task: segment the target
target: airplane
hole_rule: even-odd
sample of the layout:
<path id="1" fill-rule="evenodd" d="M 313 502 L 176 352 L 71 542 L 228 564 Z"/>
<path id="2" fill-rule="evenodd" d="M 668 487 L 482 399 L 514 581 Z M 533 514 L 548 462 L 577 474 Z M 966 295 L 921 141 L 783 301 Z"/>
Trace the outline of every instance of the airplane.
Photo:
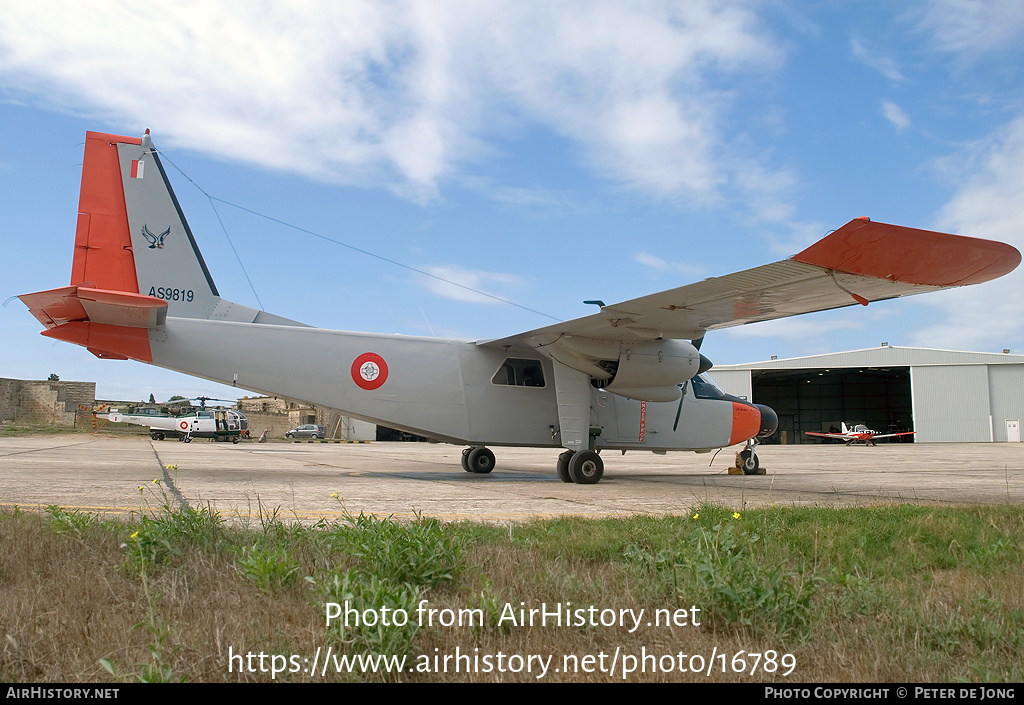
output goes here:
<path id="1" fill-rule="evenodd" d="M 844 422 L 841 425 L 841 432 L 837 433 L 833 432 L 828 433 L 812 432 L 805 432 L 805 435 L 841 440 L 845 441 L 847 445 L 858 443 L 863 443 L 869 446 L 875 446 L 874 440 L 884 438 L 913 435 L 917 432 L 904 432 L 885 434 L 879 434 L 879 432 L 869 429 L 866 425 L 860 424 L 856 425 L 851 431 Z"/>
<path id="2" fill-rule="evenodd" d="M 723 393 L 706 374 L 713 363 L 698 351 L 707 331 L 993 280 L 1017 268 L 1022 255 L 1008 244 L 855 219 L 788 259 L 615 304 L 596 302 L 599 312 L 499 339 L 465 340 L 322 329 L 221 298 L 177 200 L 147 128 L 142 138 L 87 132 L 70 286 L 19 296 L 52 338 L 81 345 L 100 358 L 136 360 L 249 390 L 322 404 L 354 417 L 441 442 L 463 445 L 462 468 L 483 475 L 496 467 L 492 446 L 561 448 L 555 468 L 563 483 L 596 484 L 605 475 L 601 451 L 707 451 L 743 443 L 742 471 L 757 474 L 756 444 L 775 431 L 779 420 L 773 409 Z"/>

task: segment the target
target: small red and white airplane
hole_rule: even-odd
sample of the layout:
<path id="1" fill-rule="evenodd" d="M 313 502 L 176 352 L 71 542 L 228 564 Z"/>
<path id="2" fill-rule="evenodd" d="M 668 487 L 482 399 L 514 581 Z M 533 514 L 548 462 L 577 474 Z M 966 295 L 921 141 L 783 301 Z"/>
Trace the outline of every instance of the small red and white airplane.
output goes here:
<path id="1" fill-rule="evenodd" d="M 876 439 L 912 435 L 917 432 L 904 432 L 885 434 L 880 434 L 876 431 L 869 429 L 866 425 L 860 424 L 856 425 L 852 430 L 848 428 L 846 424 L 842 422 L 842 430 L 838 433 L 829 433 L 805 432 L 806 435 L 843 440 L 848 445 L 860 443 L 870 446 L 877 445 L 873 442 Z"/>

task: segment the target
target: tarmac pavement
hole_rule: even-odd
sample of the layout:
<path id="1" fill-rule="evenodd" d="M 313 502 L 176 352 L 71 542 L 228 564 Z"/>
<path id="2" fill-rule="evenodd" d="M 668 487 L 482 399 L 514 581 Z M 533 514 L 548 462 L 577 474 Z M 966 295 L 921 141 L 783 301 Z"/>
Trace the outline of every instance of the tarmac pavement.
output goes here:
<path id="1" fill-rule="evenodd" d="M 488 475 L 467 474 L 460 466 L 461 446 L 419 443 L 231 443 L 156 441 L 140 436 L 72 434 L 0 437 L 0 508 L 42 509 L 52 504 L 102 515 L 123 515 L 160 510 L 165 504 L 210 507 L 227 516 L 257 521 L 261 513 L 308 521 L 340 518 L 347 512 L 411 518 L 417 513 L 442 519 L 502 522 L 571 515 L 593 517 L 683 513 L 706 501 L 738 509 L 768 505 L 851 506 L 887 503 L 958 504 L 1024 504 L 1024 443 L 933 444 L 893 443 L 874 447 L 835 445 L 762 446 L 757 449 L 765 476 L 727 475 L 739 446 L 713 454 L 604 452 L 605 478 L 597 485 L 564 484 L 554 474 L 558 449 L 495 448 L 497 468 Z"/>

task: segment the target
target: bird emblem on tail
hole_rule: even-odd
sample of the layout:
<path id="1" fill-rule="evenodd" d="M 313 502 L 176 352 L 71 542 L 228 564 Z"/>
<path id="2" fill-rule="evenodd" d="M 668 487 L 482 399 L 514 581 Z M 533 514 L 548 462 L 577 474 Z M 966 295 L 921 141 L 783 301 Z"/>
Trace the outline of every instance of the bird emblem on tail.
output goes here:
<path id="1" fill-rule="evenodd" d="M 163 249 L 165 239 L 170 232 L 170 226 L 158 236 L 153 234 L 149 229 L 147 225 L 144 225 L 142 229 L 142 234 L 150 244 L 149 245 L 149 249 Z"/>

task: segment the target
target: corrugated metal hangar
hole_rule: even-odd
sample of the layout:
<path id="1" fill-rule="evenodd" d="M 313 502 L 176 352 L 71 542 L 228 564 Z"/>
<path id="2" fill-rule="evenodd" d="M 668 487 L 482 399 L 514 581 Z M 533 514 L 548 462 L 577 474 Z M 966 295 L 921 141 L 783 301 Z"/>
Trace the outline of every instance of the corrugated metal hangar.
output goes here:
<path id="1" fill-rule="evenodd" d="M 838 431 L 844 422 L 849 426 L 862 423 L 881 434 L 915 430 L 916 434 L 890 440 L 909 442 L 1020 442 L 1020 423 L 1024 416 L 1024 355 L 952 351 L 883 345 L 877 348 L 736 365 L 716 365 L 709 373 L 724 391 L 773 408 L 779 415 L 779 430 L 765 443 L 784 444 L 834 442 L 805 436 L 806 431 L 821 432 Z"/>

